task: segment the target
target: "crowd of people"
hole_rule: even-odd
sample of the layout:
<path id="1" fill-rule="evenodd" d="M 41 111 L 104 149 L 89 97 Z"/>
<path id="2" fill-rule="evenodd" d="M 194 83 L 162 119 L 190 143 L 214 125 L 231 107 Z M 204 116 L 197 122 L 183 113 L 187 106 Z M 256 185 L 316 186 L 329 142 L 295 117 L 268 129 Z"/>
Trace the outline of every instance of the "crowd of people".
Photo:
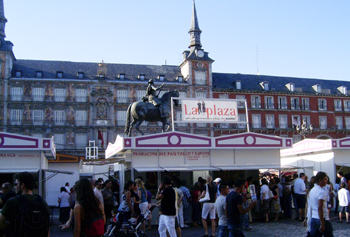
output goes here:
<path id="1" fill-rule="evenodd" d="M 155 196 L 157 203 L 152 204 L 152 194 L 140 176 L 134 181 L 127 181 L 121 194 L 121 203 L 117 203 L 119 195 L 119 185 L 116 181 L 100 179 L 96 180 L 80 179 L 71 188 L 68 182 L 61 188 L 57 199 L 60 211 L 59 220 L 61 229 L 72 228 L 73 236 L 104 236 L 111 230 L 111 222 L 136 220 L 140 216 L 147 215 L 148 229 L 145 222 L 141 226 L 143 233 L 151 228 L 152 213 L 147 212 L 152 205 L 159 205 L 158 231 L 160 236 L 181 236 L 181 228 L 187 228 L 190 223 L 195 227 L 203 229 L 203 237 L 215 236 L 217 231 L 220 237 L 231 236 L 244 236 L 243 230 L 248 231 L 252 229 L 250 223 L 254 221 L 275 222 L 281 218 L 294 219 L 303 223 L 308 232 L 308 236 L 317 236 L 322 233 L 326 236 L 333 236 L 333 229 L 330 219 L 331 209 L 339 217 L 338 222 L 343 223 L 343 213 L 349 225 L 349 197 L 350 174 L 337 173 L 336 181 L 333 185 L 325 172 L 319 172 L 309 179 L 304 173 L 295 173 L 291 176 L 266 174 L 255 180 L 250 176 L 246 178 L 242 175 L 235 181 L 231 179 L 224 181 L 217 177 L 213 180 L 209 174 L 204 180 L 201 176 L 192 187 L 187 187 L 186 181 L 172 180 L 169 176 L 164 176 Z M 44 200 L 38 195 L 32 194 L 35 187 L 35 177 L 26 171 L 16 175 L 14 185 L 3 183 L 0 198 L 0 208 L 2 208 L 0 215 L 0 236 L 6 233 L 6 236 L 21 236 L 21 233 L 34 233 L 38 236 L 49 236 L 49 217 L 50 209 Z M 192 218 L 188 214 L 192 206 Z M 116 218 L 121 213 L 122 221 Z M 20 215 L 28 217 L 23 219 Z M 292 210 L 295 210 L 294 217 Z"/>

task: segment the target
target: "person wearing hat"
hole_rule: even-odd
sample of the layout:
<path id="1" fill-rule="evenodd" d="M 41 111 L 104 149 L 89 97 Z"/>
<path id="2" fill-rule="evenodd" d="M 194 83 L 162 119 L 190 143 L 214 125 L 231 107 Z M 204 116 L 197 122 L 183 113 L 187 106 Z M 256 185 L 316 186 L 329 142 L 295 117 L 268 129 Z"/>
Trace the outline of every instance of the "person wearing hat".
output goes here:
<path id="1" fill-rule="evenodd" d="M 163 114 L 162 103 L 160 99 L 158 99 L 158 96 L 157 91 L 162 90 L 160 89 L 164 86 L 164 82 L 160 87 L 156 87 L 155 88 L 153 79 L 150 79 L 148 83 L 148 85 L 146 91 L 146 97 L 148 98 L 148 102 L 153 104 L 155 106 L 159 106 L 159 109 L 161 117 L 162 118 L 166 117 Z"/>
<path id="2" fill-rule="evenodd" d="M 217 198 L 220 194 L 220 191 L 219 191 L 221 180 L 221 178 L 217 178 L 213 181 L 217 187 Z"/>

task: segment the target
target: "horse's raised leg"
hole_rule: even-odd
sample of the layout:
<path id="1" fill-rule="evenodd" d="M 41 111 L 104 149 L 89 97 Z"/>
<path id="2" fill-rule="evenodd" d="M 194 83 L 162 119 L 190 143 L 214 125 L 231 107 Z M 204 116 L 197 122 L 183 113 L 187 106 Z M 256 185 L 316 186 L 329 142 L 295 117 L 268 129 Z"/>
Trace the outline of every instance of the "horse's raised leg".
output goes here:
<path id="1" fill-rule="evenodd" d="M 137 121 L 135 125 L 135 129 L 141 133 L 143 136 L 144 134 L 139 128 L 139 127 L 142 123 L 144 121 Z"/>
<path id="2" fill-rule="evenodd" d="M 169 124 L 167 119 L 164 119 L 162 122 L 163 126 L 162 127 L 162 132 L 165 132 L 169 130 L 170 126 L 170 124 Z"/>

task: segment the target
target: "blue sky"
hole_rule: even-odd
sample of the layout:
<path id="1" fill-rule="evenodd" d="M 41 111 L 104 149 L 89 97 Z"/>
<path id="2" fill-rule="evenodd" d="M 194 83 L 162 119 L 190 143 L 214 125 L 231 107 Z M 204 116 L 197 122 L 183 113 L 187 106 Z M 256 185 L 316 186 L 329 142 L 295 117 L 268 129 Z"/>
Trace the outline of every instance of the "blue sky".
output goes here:
<path id="1" fill-rule="evenodd" d="M 14 52 L 17 59 L 52 60 L 86 62 L 97 62 L 135 64 L 164 65 L 181 65 L 183 51 L 188 49 L 189 43 L 188 31 L 190 27 L 192 10 L 192 0 L 59 0 L 4 0 L 5 17 L 8 21 L 5 28 L 6 38 L 14 44 Z M 213 72 L 252 74 L 268 75 L 341 80 L 350 80 L 350 25 L 350 0 L 295 0 L 291 1 L 281 0 L 196 0 L 196 6 L 200 29 L 202 30 L 201 40 L 203 48 L 215 62 L 213 64 Z"/>

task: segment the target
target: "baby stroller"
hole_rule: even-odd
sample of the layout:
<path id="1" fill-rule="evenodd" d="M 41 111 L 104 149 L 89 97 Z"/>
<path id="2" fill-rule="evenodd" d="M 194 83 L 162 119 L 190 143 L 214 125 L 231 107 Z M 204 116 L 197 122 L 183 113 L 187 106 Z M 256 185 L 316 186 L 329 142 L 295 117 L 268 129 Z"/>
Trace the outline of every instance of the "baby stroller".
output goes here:
<path id="1" fill-rule="evenodd" d="M 151 215 L 151 213 L 156 206 L 155 205 L 151 206 L 149 210 L 145 211 L 147 212 L 142 215 L 139 215 L 135 223 L 129 220 L 128 222 L 123 222 L 123 214 L 119 212 L 117 218 L 118 222 L 116 222 L 112 223 L 113 226 L 108 235 L 104 235 L 107 236 L 114 236 L 112 235 L 118 236 L 122 234 L 123 235 L 128 235 L 130 234 L 137 237 L 147 237 L 147 235 L 140 228 L 142 224 L 147 218 L 150 213 Z"/>

